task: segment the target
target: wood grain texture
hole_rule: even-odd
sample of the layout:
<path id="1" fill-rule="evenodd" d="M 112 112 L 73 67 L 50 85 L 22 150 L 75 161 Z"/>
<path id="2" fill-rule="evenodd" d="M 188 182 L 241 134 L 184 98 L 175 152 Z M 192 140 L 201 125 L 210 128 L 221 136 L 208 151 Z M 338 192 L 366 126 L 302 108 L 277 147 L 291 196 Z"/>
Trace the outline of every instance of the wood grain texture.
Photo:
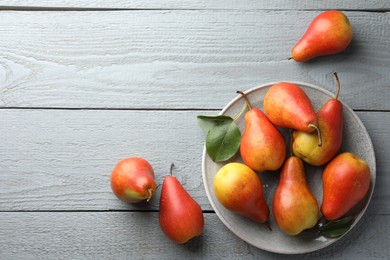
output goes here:
<path id="1" fill-rule="evenodd" d="M 390 231 L 390 215 L 366 215 L 352 231 L 340 240 L 325 249 L 302 255 L 280 255 L 260 250 L 251 246 L 237 237 L 225 227 L 215 214 L 205 214 L 205 227 L 202 235 L 183 245 L 172 242 L 161 231 L 158 222 L 158 213 L 102 212 L 45 212 L 7 213 L 1 212 L 0 217 L 0 222 L 3 226 L 0 230 L 0 259 L 146 259 L 279 259 L 389 259 L 389 239 L 384 239 Z"/>
<path id="2" fill-rule="evenodd" d="M 1 109 L 0 114 L 0 134 L 2 141 L 0 148 L 0 211 L 63 210 L 136 210 L 149 211 L 158 210 L 160 188 L 149 204 L 128 205 L 117 200 L 111 192 L 109 178 L 114 165 L 122 158 L 135 155 L 144 157 L 153 165 L 156 175 L 157 183 L 162 183 L 163 178 L 169 173 L 170 162 L 175 162 L 174 174 L 188 191 L 200 204 L 203 210 L 212 210 L 207 198 L 202 181 L 201 162 L 205 135 L 197 125 L 196 116 L 202 114 L 216 115 L 218 111 L 141 111 L 89 110 L 29 110 Z M 390 192 L 388 188 L 390 184 L 390 164 L 388 158 L 390 143 L 385 141 L 390 134 L 390 112 L 357 112 L 370 134 L 376 152 L 377 166 L 377 179 L 374 194 L 368 212 L 375 214 L 390 214 Z"/>
<path id="3" fill-rule="evenodd" d="M 198 1 L 184 0 L 179 1 L 175 0 L 146 0 L 148 1 L 136 0 L 127 1 L 121 0 L 116 1 L 110 0 L 87 1 L 81 0 L 20 0 L 1 0 L 0 7 L 18 7 L 22 8 L 29 7 L 39 8 L 43 7 L 48 8 L 110 8 L 162 9 L 236 9 L 245 10 L 268 9 L 301 9 L 332 9 L 371 10 L 386 10 L 390 9 L 390 4 L 387 0 L 364 1 L 339 1 L 335 0 L 321 1 L 303 1 L 285 0 L 263 1 L 258 1 L 244 0 L 240 1 L 230 0 L 217 0 L 213 1 L 201 0 Z"/>
<path id="4" fill-rule="evenodd" d="M 350 47 L 342 54 L 322 58 L 303 64 L 288 60 L 291 48 L 304 32 L 310 22 L 319 12 L 315 11 L 266 11 L 162 10 L 136 11 L 93 12 L 23 12 L 1 11 L 0 16 L 0 32 L 2 36 L 0 43 L 0 107 L 113 108 L 195 108 L 220 109 L 234 97 L 237 89 L 244 90 L 268 82 L 283 81 L 300 81 L 315 84 L 334 92 L 336 87 L 332 73 L 338 71 L 343 87 L 340 97 L 354 109 L 367 110 L 390 110 L 390 77 L 388 71 L 390 64 L 390 16 L 386 13 L 356 12 L 346 12 L 354 28 L 354 39 Z"/>

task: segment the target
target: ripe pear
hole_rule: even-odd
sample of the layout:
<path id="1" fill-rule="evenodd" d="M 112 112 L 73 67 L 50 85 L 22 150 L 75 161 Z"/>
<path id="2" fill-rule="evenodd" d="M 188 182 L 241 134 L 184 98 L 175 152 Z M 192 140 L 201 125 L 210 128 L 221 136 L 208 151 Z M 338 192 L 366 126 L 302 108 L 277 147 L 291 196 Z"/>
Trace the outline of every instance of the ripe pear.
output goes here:
<path id="1" fill-rule="evenodd" d="M 274 195 L 273 202 L 273 212 L 276 223 L 282 231 L 289 235 L 296 235 L 302 232 L 303 230 L 311 228 L 316 224 L 319 218 L 319 207 L 316 198 L 312 193 L 307 183 L 305 176 L 305 170 L 301 159 L 295 156 L 292 156 L 287 159 L 282 168 L 280 175 L 280 180 Z"/>
<path id="2" fill-rule="evenodd" d="M 162 186 L 160 201 L 159 223 L 162 230 L 170 239 L 178 243 L 185 243 L 196 236 L 200 236 L 203 230 L 204 224 L 204 219 L 201 207 L 188 193 L 181 184 L 172 174 L 172 167 L 174 166 L 172 163 L 171 168 L 170 175 L 164 178 Z"/>
<path id="3" fill-rule="evenodd" d="M 338 152 L 342 144 L 343 132 L 343 104 L 337 99 L 340 91 L 340 85 L 338 77 L 336 73 L 334 73 L 338 86 L 338 90 L 335 97 L 327 101 L 317 113 L 318 122 L 320 130 L 321 130 L 322 146 L 317 145 L 318 136 L 317 132 L 307 133 L 300 131 L 293 131 L 293 142 L 292 149 L 294 154 L 311 165 L 320 166 L 330 161 Z"/>
<path id="4" fill-rule="evenodd" d="M 329 55 L 338 53 L 347 48 L 351 41 L 353 34 L 351 24 L 345 14 L 337 10 L 330 10 L 322 13 L 315 17 L 302 37 L 292 49 L 292 59 L 299 62 L 304 62 L 319 56 Z"/>
<path id="5" fill-rule="evenodd" d="M 366 162 L 355 154 L 349 152 L 345 152 L 340 154 L 330 161 L 324 170 L 322 178 L 323 182 L 323 199 L 321 207 L 321 211 L 326 219 L 331 220 L 336 220 L 342 217 L 360 201 L 365 197 L 369 189 L 371 181 L 370 169 Z"/>
<path id="6" fill-rule="evenodd" d="M 275 125 L 284 128 L 289 128 L 309 133 L 316 130 L 318 134 L 318 145 L 322 146 L 321 135 L 318 125 L 317 116 L 309 98 L 303 90 L 298 86 L 294 84 L 286 82 L 279 82 L 270 87 L 264 97 L 264 107 L 265 113 L 271 122 Z"/>
<path id="7" fill-rule="evenodd" d="M 285 160 L 286 150 L 286 144 L 283 137 L 277 128 L 273 125 L 262 111 L 257 108 L 252 108 L 248 99 L 243 92 L 238 91 L 245 99 L 249 110 L 245 115 L 245 126 L 240 145 L 240 154 L 245 164 L 255 171 L 260 172 L 267 170 L 275 170 L 279 169 Z"/>
<path id="8" fill-rule="evenodd" d="M 111 187 L 114 194 L 121 200 L 128 203 L 136 203 L 145 200 L 148 202 L 152 197 L 156 189 L 154 172 L 152 167 L 148 161 L 142 158 L 138 157 L 129 157 L 119 161 L 113 170 L 111 174 Z"/>
<path id="9" fill-rule="evenodd" d="M 219 202 L 226 208 L 238 214 L 246 217 L 256 222 L 268 224 L 269 215 L 270 211 L 264 197 L 263 187 L 261 181 L 254 171 L 244 164 L 236 162 L 232 162 L 223 166 L 216 174 L 214 178 L 214 192 Z"/>

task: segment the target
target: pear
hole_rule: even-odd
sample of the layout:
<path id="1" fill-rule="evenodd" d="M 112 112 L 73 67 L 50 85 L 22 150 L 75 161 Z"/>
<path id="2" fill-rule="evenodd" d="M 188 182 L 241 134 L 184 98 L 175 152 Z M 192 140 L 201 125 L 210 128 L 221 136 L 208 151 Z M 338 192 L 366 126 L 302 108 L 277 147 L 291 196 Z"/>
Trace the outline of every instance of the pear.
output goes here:
<path id="1" fill-rule="evenodd" d="M 345 152 L 340 154 L 330 161 L 323 171 L 322 182 L 323 180 L 323 199 L 321 207 L 321 211 L 325 218 L 329 220 L 336 220 L 342 217 L 366 196 L 370 186 L 371 180 L 370 170 L 368 164 L 362 159 L 353 153 Z"/>
<path id="2" fill-rule="evenodd" d="M 281 170 L 279 183 L 275 192 L 273 200 L 273 213 L 276 223 L 282 231 L 289 235 L 296 235 L 302 232 L 303 230 L 311 228 L 315 226 L 319 218 L 319 207 L 316 199 L 312 193 L 307 183 L 305 176 L 305 170 L 301 159 L 295 156 L 290 156 L 285 162 Z"/>
<path id="3" fill-rule="evenodd" d="M 152 167 L 148 161 L 142 158 L 138 157 L 129 157 L 121 160 L 117 163 L 112 172 L 110 180 L 113 193 L 121 200 L 128 203 L 135 203 L 146 200 L 148 203 L 153 195 L 156 189 L 154 172 Z"/>
<path id="4" fill-rule="evenodd" d="M 181 184 L 172 174 L 173 162 L 171 165 L 170 175 L 164 178 L 162 186 L 160 201 L 159 223 L 162 230 L 170 239 L 178 243 L 185 243 L 196 236 L 200 236 L 203 230 L 204 224 L 204 219 L 201 207 L 188 193 Z"/>
<path id="5" fill-rule="evenodd" d="M 343 132 L 343 104 L 337 99 L 340 91 L 340 83 L 336 72 L 334 73 L 338 86 L 338 90 L 334 98 L 327 101 L 317 113 L 318 122 L 320 130 L 321 130 L 322 146 L 317 145 L 318 136 L 317 132 L 308 133 L 300 131 L 293 131 L 293 138 L 294 139 L 292 148 L 294 154 L 311 165 L 320 166 L 330 161 L 338 152 L 342 144 Z"/>
<path id="6" fill-rule="evenodd" d="M 252 108 L 246 95 L 242 92 L 238 91 L 245 99 L 249 110 L 245 115 L 245 126 L 240 145 L 240 154 L 245 164 L 255 171 L 260 172 L 267 170 L 275 170 L 279 169 L 285 160 L 286 148 L 285 140 L 277 128 L 273 125 L 262 111 L 257 108 Z"/>
<path id="7" fill-rule="evenodd" d="M 351 41 L 353 34 L 351 24 L 345 14 L 337 10 L 330 10 L 322 13 L 315 17 L 302 37 L 292 49 L 292 59 L 299 62 L 304 62 L 319 56 L 329 55 L 338 53 L 347 48 Z"/>
<path id="8" fill-rule="evenodd" d="M 264 194 L 261 181 L 254 171 L 244 164 L 236 162 L 232 162 L 223 166 L 216 174 L 214 178 L 214 189 L 215 195 L 218 200 L 225 208 L 259 223 L 264 223 L 268 225 L 269 214 L 270 212 L 267 204 L 264 198 Z"/>
<path id="9" fill-rule="evenodd" d="M 264 97 L 264 109 L 265 113 L 271 122 L 275 125 L 284 128 L 289 128 L 309 133 L 316 130 L 318 134 L 318 145 L 321 146 L 322 144 L 320 131 L 318 127 L 317 116 L 309 98 L 303 90 L 298 86 L 294 84 L 286 82 L 279 82 L 270 87 Z"/>

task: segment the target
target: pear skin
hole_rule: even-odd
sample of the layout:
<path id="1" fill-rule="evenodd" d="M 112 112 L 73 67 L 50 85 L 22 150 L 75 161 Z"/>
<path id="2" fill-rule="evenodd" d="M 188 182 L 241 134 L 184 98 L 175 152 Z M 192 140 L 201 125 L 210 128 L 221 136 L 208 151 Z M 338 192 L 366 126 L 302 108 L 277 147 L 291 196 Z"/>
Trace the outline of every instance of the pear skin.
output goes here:
<path id="1" fill-rule="evenodd" d="M 302 37 L 292 49 L 292 59 L 299 62 L 304 62 L 319 56 L 329 55 L 338 53 L 346 49 L 352 40 L 353 34 L 351 24 L 345 14 L 337 10 L 330 10 L 322 13 L 315 17 Z"/>
<path id="2" fill-rule="evenodd" d="M 309 98 L 303 90 L 298 86 L 294 84 L 286 82 L 279 82 L 270 87 L 264 97 L 264 106 L 265 114 L 274 125 L 284 128 L 289 128 L 309 133 L 315 130 L 317 130 L 319 136 L 318 145 L 321 145 L 321 138 L 317 120 L 317 116 Z"/>
<path id="3" fill-rule="evenodd" d="M 268 223 L 269 215 L 270 213 L 269 208 L 264 198 L 264 194 L 261 181 L 254 171 L 243 163 L 232 162 L 225 165 L 217 172 L 214 178 L 214 192 L 218 200 L 225 208 L 259 223 Z"/>
<path id="4" fill-rule="evenodd" d="M 275 192 L 273 202 L 273 213 L 276 223 L 282 231 L 289 235 L 296 235 L 302 232 L 303 230 L 311 228 L 316 224 L 319 218 L 319 207 L 316 199 L 312 193 L 306 181 L 304 166 L 301 160 L 297 156 L 292 156 L 285 161 L 280 174 L 280 181 Z"/>
<path id="5" fill-rule="evenodd" d="M 349 152 L 345 152 L 337 156 L 328 163 L 323 172 L 322 181 L 323 179 L 323 199 L 321 207 L 321 211 L 326 219 L 331 220 L 336 220 L 342 217 L 360 201 L 364 198 L 368 191 L 370 186 L 371 180 L 370 170 L 366 162 L 355 154 Z"/>
<path id="6" fill-rule="evenodd" d="M 280 168 L 285 160 L 286 150 L 286 144 L 284 138 L 276 127 L 271 123 L 263 112 L 257 108 L 252 108 L 244 93 L 240 92 L 245 98 L 248 106 L 250 110 L 245 114 L 245 126 L 240 145 L 240 153 L 244 163 L 256 172 L 262 172 L 268 170 L 276 170 Z"/>
<path id="7" fill-rule="evenodd" d="M 292 149 L 294 154 L 311 165 L 320 166 L 330 161 L 339 151 L 342 145 L 343 131 L 343 105 L 338 99 L 339 89 L 340 91 L 340 85 L 336 74 L 335 74 L 339 88 L 335 98 L 328 100 L 318 112 L 317 115 L 319 127 L 321 131 L 322 146 L 317 145 L 318 136 L 317 132 L 307 133 L 300 131 L 293 131 L 293 142 Z"/>

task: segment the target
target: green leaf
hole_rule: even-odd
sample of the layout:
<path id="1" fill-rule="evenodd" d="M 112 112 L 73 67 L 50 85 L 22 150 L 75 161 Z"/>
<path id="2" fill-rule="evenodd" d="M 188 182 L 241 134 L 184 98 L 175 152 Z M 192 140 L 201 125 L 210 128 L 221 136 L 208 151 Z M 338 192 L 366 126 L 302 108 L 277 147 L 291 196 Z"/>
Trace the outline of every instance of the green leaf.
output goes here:
<path id="1" fill-rule="evenodd" d="M 206 142 L 206 150 L 208 154 L 214 162 L 220 162 L 225 161 L 231 158 L 235 155 L 239 148 L 241 139 L 241 133 L 238 127 L 232 118 L 228 116 L 198 116 L 198 122 L 202 130 L 207 131 Z"/>
<path id="2" fill-rule="evenodd" d="M 325 236 L 332 238 L 335 238 L 340 236 L 344 234 L 349 230 L 351 226 L 354 221 L 354 217 L 349 216 L 335 221 L 331 221 L 325 224 L 319 228 L 320 233 Z"/>
<path id="3" fill-rule="evenodd" d="M 222 123 L 232 120 L 232 118 L 228 116 L 222 116 L 224 115 L 216 116 L 203 116 L 201 115 L 197 117 L 198 123 L 201 129 L 207 133 L 207 132 L 215 126 Z"/>
<path id="4" fill-rule="evenodd" d="M 239 129 L 233 120 L 216 125 L 212 128 L 208 132 L 206 139 L 206 149 L 209 155 L 213 161 L 218 162 L 226 161 L 235 155 L 240 146 L 241 134 Z"/>

